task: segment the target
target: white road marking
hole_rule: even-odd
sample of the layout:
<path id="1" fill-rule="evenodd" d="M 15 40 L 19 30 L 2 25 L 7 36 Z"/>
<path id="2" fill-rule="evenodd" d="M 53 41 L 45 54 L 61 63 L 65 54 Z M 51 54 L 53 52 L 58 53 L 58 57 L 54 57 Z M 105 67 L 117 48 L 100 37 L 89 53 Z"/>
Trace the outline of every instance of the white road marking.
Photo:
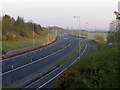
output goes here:
<path id="1" fill-rule="evenodd" d="M 8 61 L 8 60 L 16 58 L 20 56 L 25 55 L 29 53 L 32 53 L 40 50 L 37 49 L 26 53 L 21 54 L 10 58 L 5 59 L 0 61 L 0 63 L 3 62 Z M 49 47 L 51 45 L 50 43 Z M 43 48 L 45 48 L 44 46 Z"/>
<path id="2" fill-rule="evenodd" d="M 47 76 L 61 67 L 63 66 L 61 65 L 49 73 L 39 79 L 34 82 L 30 84 L 23 88 L 27 88 L 31 85 L 37 82 Z"/>
<path id="3" fill-rule="evenodd" d="M 86 43 L 86 46 L 84 50 L 81 54 L 81 56 L 80 56 L 75 60 L 74 61 L 74 62 L 70 64 L 73 65 L 77 60 L 78 59 L 83 55 L 87 48 L 88 47 Z"/>
<path id="4" fill-rule="evenodd" d="M 64 70 L 63 70 L 55 76 L 42 85 L 35 90 L 38 90 L 44 86 L 57 77 L 67 69 L 66 67 Z"/>
<path id="5" fill-rule="evenodd" d="M 49 80 L 37 88 L 36 90 L 38 90 L 44 86 L 57 77 L 62 73 L 68 68 L 76 62 L 80 57 L 80 56 L 75 60 L 74 61 L 74 62 L 70 64 L 67 68 L 64 69 L 59 73 Z M 87 43 L 86 46 L 84 50 L 81 55 L 84 55 L 82 54 L 86 51 L 87 47 Z"/>
<path id="6" fill-rule="evenodd" d="M 14 68 L 13 64 L 12 67 L 11 65 L 12 69 Z"/>
<path id="7" fill-rule="evenodd" d="M 80 54 L 83 55 L 87 48 L 87 44 L 85 42 L 86 46 L 84 50 L 84 51 Z"/>
<path id="8" fill-rule="evenodd" d="M 69 46 L 70 46 L 70 42 L 67 46 L 59 50 L 58 51 L 51 54 L 45 57 L 39 59 L 30 63 L 24 65 L 16 68 L 12 70 L 10 70 L 1 74 L 0 75 L 1 76 L 9 73 L 17 70 L 25 67 L 32 64 L 42 60 L 43 59 L 47 58 L 55 54 L 60 52 L 61 51 L 62 51 Z"/>

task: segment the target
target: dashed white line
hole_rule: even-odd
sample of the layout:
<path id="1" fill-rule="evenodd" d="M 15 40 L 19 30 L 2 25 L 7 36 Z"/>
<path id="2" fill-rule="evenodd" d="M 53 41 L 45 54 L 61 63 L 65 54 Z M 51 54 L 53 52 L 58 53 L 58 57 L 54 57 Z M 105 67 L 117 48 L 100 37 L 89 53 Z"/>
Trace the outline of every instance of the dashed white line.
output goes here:
<path id="1" fill-rule="evenodd" d="M 59 73 L 49 80 L 37 88 L 36 90 L 38 90 L 44 86 L 57 77 L 62 73 L 68 68 L 76 62 L 80 57 L 80 56 L 75 60 L 74 61 L 74 62 L 70 64 L 67 68 L 64 69 Z M 82 54 L 86 51 L 87 47 L 87 43 L 86 46 L 84 50 L 81 55 L 84 55 Z"/>
<path id="2" fill-rule="evenodd" d="M 55 69 L 41 78 L 30 84 L 25 87 L 26 88 L 27 88 L 33 84 L 37 82 L 47 76 L 61 67 L 63 66 L 61 65 Z"/>
<path id="3" fill-rule="evenodd" d="M 47 58 L 57 53 L 58 53 L 63 50 L 69 46 L 70 46 L 70 42 L 67 46 L 59 50 L 58 51 L 51 54 L 45 57 L 39 59 L 30 63 L 24 65 L 16 68 L 12 70 L 10 70 L 4 73 L 0 74 L 0 76 L 4 75 L 17 70 L 25 67 L 32 64 L 42 60 L 43 59 Z"/>
<path id="4" fill-rule="evenodd" d="M 3 62 L 8 61 L 8 60 L 16 58 L 20 56 L 25 55 L 29 53 L 31 53 L 39 51 L 40 50 L 35 49 L 37 50 L 33 50 L 33 51 L 22 54 L 16 56 L 6 59 L 0 61 L 0 63 Z M 51 45 L 50 43 L 49 47 Z M 55 43 L 56 43 L 56 42 L 55 41 Z"/>
<path id="5" fill-rule="evenodd" d="M 38 90 L 44 86 L 57 77 L 67 69 L 66 67 L 64 70 L 63 70 L 55 76 L 42 85 L 35 90 Z"/>

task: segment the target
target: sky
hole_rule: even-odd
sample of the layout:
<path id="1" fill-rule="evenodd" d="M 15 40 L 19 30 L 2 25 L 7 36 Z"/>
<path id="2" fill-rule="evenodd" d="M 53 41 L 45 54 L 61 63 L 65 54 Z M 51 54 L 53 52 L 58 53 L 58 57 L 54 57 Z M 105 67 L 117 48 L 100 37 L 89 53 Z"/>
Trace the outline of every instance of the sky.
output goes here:
<path id="1" fill-rule="evenodd" d="M 2 0 L 0 3 L 1 16 L 7 14 L 15 18 L 16 20 L 17 16 L 19 16 L 24 17 L 25 21 L 31 21 L 40 24 L 40 25 L 45 27 L 48 26 L 58 26 L 63 28 L 76 29 L 90 29 L 108 30 L 109 28 L 109 23 L 113 20 L 115 19 L 114 11 L 118 11 L 118 1 L 120 0 Z M 80 18 L 80 28 L 79 25 L 79 20 L 78 18 L 74 18 L 74 16 L 79 16 Z"/>

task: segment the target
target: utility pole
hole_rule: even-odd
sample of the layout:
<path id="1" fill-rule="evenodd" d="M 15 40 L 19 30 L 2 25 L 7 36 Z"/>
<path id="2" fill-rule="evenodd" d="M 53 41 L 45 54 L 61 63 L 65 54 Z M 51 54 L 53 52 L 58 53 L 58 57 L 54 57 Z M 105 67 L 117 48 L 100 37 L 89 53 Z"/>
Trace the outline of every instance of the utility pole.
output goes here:
<path id="1" fill-rule="evenodd" d="M 56 30 L 54 30 L 55 32 L 55 36 L 57 36 Z"/>
<path id="2" fill-rule="evenodd" d="M 48 32 L 48 43 L 46 44 L 49 44 L 49 29 Z"/>
<path id="3" fill-rule="evenodd" d="M 78 18 L 78 24 L 79 28 L 78 29 L 79 41 L 79 56 L 80 54 L 80 16 L 74 16 L 74 18 Z"/>

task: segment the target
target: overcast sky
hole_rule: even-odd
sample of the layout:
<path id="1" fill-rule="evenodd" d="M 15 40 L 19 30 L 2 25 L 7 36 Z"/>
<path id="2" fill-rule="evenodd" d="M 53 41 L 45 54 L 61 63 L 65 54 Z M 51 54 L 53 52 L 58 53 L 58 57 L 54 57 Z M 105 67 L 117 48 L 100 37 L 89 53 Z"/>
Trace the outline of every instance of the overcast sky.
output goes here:
<path id="1" fill-rule="evenodd" d="M 65 28 L 69 28 L 78 29 L 78 21 L 77 17 L 76 19 L 72 18 L 75 16 L 80 16 L 81 20 L 80 21 L 80 27 L 82 28 L 86 28 L 95 29 L 95 26 L 97 29 L 101 29 L 108 30 L 109 28 L 109 24 L 114 18 L 115 20 L 115 14 L 114 16 L 113 12 L 118 10 L 118 1 L 120 0 L 2 0 L 1 5 L 2 15 L 6 14 L 10 15 L 15 18 L 18 16 L 25 17 L 23 18 L 27 21 L 33 20 L 32 21 L 40 24 L 43 26 L 54 26 L 52 25 L 59 26 Z"/>

